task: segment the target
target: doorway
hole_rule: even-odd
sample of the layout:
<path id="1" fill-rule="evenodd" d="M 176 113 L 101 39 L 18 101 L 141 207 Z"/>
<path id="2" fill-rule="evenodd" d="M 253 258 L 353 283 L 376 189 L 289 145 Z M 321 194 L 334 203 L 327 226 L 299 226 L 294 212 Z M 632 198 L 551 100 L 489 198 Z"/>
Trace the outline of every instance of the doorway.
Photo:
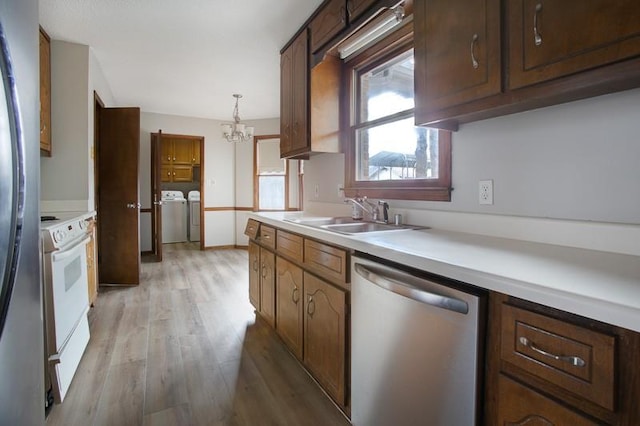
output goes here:
<path id="1" fill-rule="evenodd" d="M 160 130 L 156 133 L 151 133 L 151 167 L 152 181 L 155 176 L 159 178 L 159 185 L 151 188 L 151 199 L 163 201 L 160 208 L 152 208 L 152 224 L 160 223 L 162 226 L 152 226 L 152 249 L 156 256 L 156 260 L 161 261 L 161 257 L 156 254 L 162 251 L 162 244 L 185 241 L 197 246 L 199 250 L 204 250 L 204 221 L 202 204 L 199 200 L 204 199 L 204 136 L 170 134 Z M 169 191 L 181 193 L 186 202 L 186 214 L 167 217 L 169 213 L 175 213 L 175 201 L 168 202 L 163 200 L 162 192 Z M 163 231 L 175 226 L 174 220 L 186 220 L 184 224 L 180 223 L 180 228 L 183 224 L 186 230 L 184 238 L 180 232 L 176 233 L 172 232 L 173 238 L 167 239 L 162 237 Z"/>

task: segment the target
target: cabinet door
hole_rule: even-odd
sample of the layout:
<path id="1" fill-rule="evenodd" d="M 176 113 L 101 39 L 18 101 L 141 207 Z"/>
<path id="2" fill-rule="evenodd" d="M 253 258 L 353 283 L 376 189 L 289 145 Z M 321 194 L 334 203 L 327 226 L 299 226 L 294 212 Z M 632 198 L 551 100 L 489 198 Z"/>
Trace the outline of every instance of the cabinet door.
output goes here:
<path id="1" fill-rule="evenodd" d="M 371 6 L 377 2 L 377 0 L 347 0 L 347 8 L 348 18 L 350 22 L 358 18 Z"/>
<path id="2" fill-rule="evenodd" d="M 260 288 L 260 311 L 268 324 L 275 328 L 275 254 L 263 248 L 260 248 L 261 275 Z"/>
<path id="3" fill-rule="evenodd" d="M 346 293 L 341 290 L 306 272 L 304 272 L 304 307 L 305 311 L 304 328 L 304 362 L 315 377 L 329 394 L 333 397 L 338 404 L 344 405 L 345 401 L 346 317 Z"/>
<path id="4" fill-rule="evenodd" d="M 173 155 L 173 139 L 169 138 L 165 136 L 162 136 L 161 143 L 161 152 L 162 164 L 171 164 Z"/>
<path id="5" fill-rule="evenodd" d="M 347 26 L 347 19 L 346 4 L 345 0 L 332 0 L 324 6 L 320 12 L 313 19 L 310 24 L 311 38 L 311 51 L 315 52 Z"/>
<path id="6" fill-rule="evenodd" d="M 499 381 L 499 407 L 497 424 L 504 425 L 561 425 L 584 426 L 593 426 L 597 424 L 579 414 L 552 400 L 547 398 L 528 388 L 500 374 Z"/>
<path id="7" fill-rule="evenodd" d="M 40 149 L 49 155 L 51 154 L 51 77 L 50 54 L 50 39 L 41 29 L 39 33 L 39 53 L 40 67 L 39 71 L 40 75 Z"/>
<path id="8" fill-rule="evenodd" d="M 292 152 L 307 152 L 310 148 L 308 130 L 308 74 L 309 76 L 308 62 L 307 33 L 303 32 L 292 45 L 292 112 L 292 127 L 290 145 Z"/>
<path id="9" fill-rule="evenodd" d="M 291 45 L 281 54 L 280 65 L 280 147 L 281 157 L 285 156 L 291 149 L 291 136 L 292 114 L 291 112 L 293 99 L 292 90 L 292 73 L 293 71 L 292 56 L 293 45 Z"/>
<path id="10" fill-rule="evenodd" d="M 171 172 L 173 182 L 193 182 L 193 171 L 192 166 L 186 166 L 174 165 L 172 168 L 172 174 Z"/>
<path id="11" fill-rule="evenodd" d="M 303 270 L 292 263 L 287 261 L 280 257 L 276 257 L 276 330 L 285 343 L 298 358 L 302 360 L 302 353 L 303 345 L 302 341 L 303 331 Z"/>
<path id="12" fill-rule="evenodd" d="M 499 93 L 501 89 L 500 30 L 500 0 L 458 0 L 453 7 L 449 0 L 419 0 L 414 3 L 415 10 L 414 16 L 416 123 L 428 122 L 429 113 L 440 110 Z"/>
<path id="13" fill-rule="evenodd" d="M 508 12 L 509 44 L 509 88 L 513 89 L 548 80 L 640 55 L 640 2 L 636 0 L 565 0 L 561 1 L 539 0 L 519 0 L 507 2 Z"/>
<path id="14" fill-rule="evenodd" d="M 200 165 L 200 140 L 193 140 L 192 143 L 192 164 L 196 165 Z"/>
<path id="15" fill-rule="evenodd" d="M 257 311 L 260 311 L 260 247 L 251 241 L 249 241 L 248 251 L 249 265 L 249 297 L 250 303 L 254 306 Z"/>
<path id="16" fill-rule="evenodd" d="M 193 161 L 193 141 L 190 139 L 177 138 L 173 140 L 173 156 L 172 158 L 173 164 L 186 164 L 191 165 Z"/>
<path id="17" fill-rule="evenodd" d="M 162 165 L 161 168 L 161 182 L 172 182 L 172 178 L 173 168 L 169 165 Z"/>

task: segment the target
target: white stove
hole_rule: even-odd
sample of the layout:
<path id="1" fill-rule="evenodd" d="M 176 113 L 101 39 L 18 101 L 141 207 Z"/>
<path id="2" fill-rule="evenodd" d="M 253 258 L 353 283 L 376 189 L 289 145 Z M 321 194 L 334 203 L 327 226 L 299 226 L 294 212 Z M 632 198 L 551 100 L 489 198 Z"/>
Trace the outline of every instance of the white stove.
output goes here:
<path id="1" fill-rule="evenodd" d="M 90 337 L 87 315 L 89 307 L 87 263 L 87 245 L 90 240 L 88 221 L 95 216 L 95 212 L 59 212 L 42 214 L 41 229 L 42 244 L 45 333 L 45 386 L 51 389 L 55 402 L 59 403 L 63 401 Z"/>
<path id="2" fill-rule="evenodd" d="M 58 250 L 80 238 L 87 235 L 88 231 L 88 221 L 94 216 L 94 212 L 83 213 L 77 212 L 58 212 L 56 213 L 45 213 L 41 215 L 41 228 L 44 252 L 47 253 Z"/>

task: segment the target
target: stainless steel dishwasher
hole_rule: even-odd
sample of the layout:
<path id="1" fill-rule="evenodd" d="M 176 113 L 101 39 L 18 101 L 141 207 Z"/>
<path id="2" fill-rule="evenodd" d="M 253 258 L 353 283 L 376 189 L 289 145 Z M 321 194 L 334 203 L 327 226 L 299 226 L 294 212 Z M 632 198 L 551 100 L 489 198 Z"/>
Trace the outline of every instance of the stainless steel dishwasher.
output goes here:
<path id="1" fill-rule="evenodd" d="M 475 425 L 478 421 L 478 389 L 481 384 L 479 362 L 480 333 L 485 299 L 482 291 L 470 287 L 468 292 L 428 279 L 360 257 L 352 256 L 351 326 L 352 334 L 351 382 L 352 422 L 354 426 L 406 426 L 415 425 L 438 426 L 458 426 Z"/>

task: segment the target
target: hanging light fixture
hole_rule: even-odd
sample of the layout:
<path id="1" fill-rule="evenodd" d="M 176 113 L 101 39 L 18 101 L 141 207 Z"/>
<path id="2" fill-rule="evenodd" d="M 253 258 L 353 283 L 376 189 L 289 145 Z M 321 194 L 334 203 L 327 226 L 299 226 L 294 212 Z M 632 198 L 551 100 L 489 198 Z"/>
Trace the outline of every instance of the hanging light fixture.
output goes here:
<path id="1" fill-rule="evenodd" d="M 242 94 L 232 94 L 236 99 L 233 115 L 234 123 L 232 124 L 221 124 L 223 136 L 229 142 L 249 141 L 254 135 L 254 128 L 250 126 L 246 126 L 240 122 L 238 103 L 239 99 L 242 98 Z"/>

